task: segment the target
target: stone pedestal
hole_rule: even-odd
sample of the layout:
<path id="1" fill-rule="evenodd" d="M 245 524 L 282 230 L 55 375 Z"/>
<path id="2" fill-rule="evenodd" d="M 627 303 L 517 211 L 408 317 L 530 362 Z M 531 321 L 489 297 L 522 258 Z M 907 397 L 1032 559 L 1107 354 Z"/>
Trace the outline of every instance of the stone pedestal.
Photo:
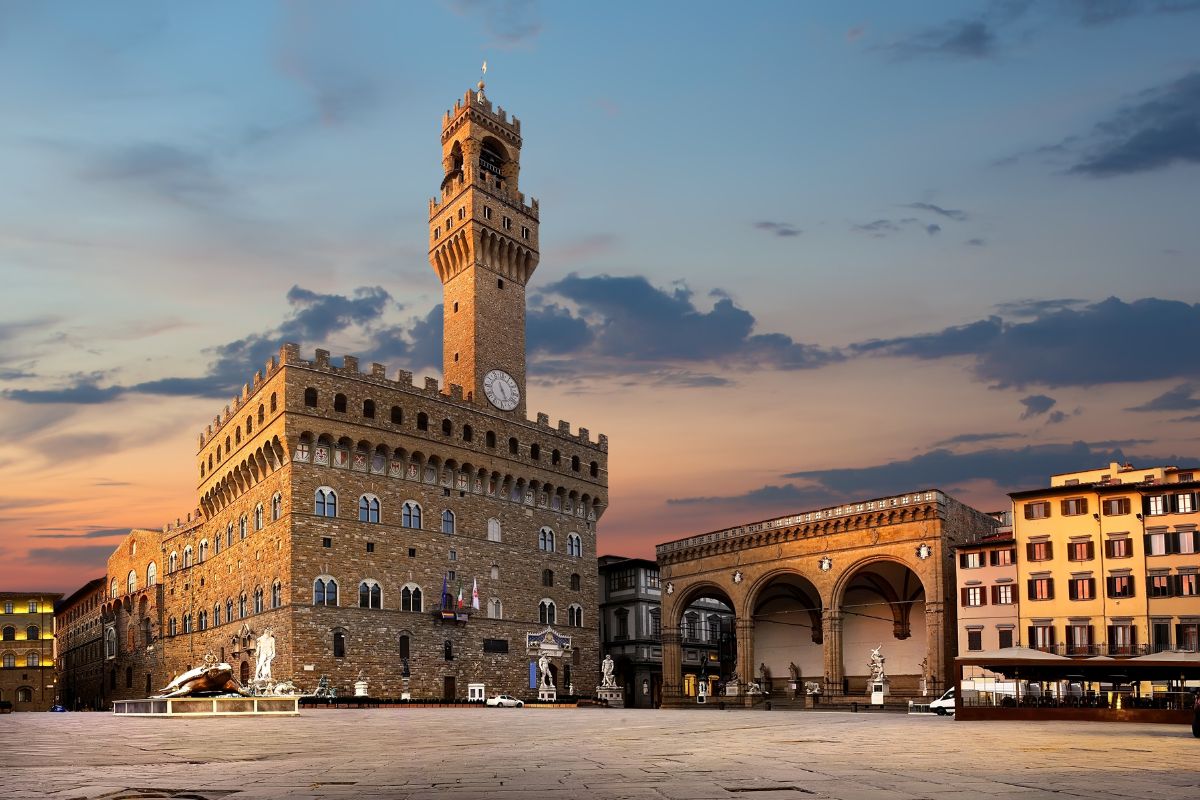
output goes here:
<path id="1" fill-rule="evenodd" d="M 731 682 L 725 686 L 725 695 L 729 697 L 737 697 L 740 693 L 740 688 L 736 682 Z"/>
<path id="2" fill-rule="evenodd" d="M 552 702 L 556 701 L 557 695 L 556 687 L 552 686 L 546 687 L 543 686 L 538 688 L 538 700 L 545 702 Z"/>
<path id="3" fill-rule="evenodd" d="M 885 696 L 888 692 L 888 682 L 886 678 L 881 681 L 872 681 L 869 683 L 870 693 L 870 701 L 871 705 L 876 705 L 883 706 Z"/>
<path id="4" fill-rule="evenodd" d="M 355 697 L 364 697 L 368 696 L 368 683 L 364 680 L 355 681 L 354 688 Z"/>
<path id="5" fill-rule="evenodd" d="M 609 707 L 624 708 L 624 690 L 620 687 L 608 687 L 598 686 L 596 689 L 596 698 L 607 703 Z"/>

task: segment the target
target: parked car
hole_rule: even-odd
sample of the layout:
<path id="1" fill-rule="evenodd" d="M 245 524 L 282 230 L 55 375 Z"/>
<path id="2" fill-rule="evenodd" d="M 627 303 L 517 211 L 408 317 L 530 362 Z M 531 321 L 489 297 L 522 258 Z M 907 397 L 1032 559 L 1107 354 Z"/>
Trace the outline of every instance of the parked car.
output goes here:
<path id="1" fill-rule="evenodd" d="M 500 694 L 486 700 L 486 705 L 490 707 L 511 707 L 520 708 L 524 705 L 523 701 L 505 694 Z"/>
<path id="2" fill-rule="evenodd" d="M 65 707 L 60 704 L 55 704 L 50 707 L 49 711 L 52 712 L 62 713 L 68 711 Z"/>
<path id="3" fill-rule="evenodd" d="M 954 714 L 956 709 L 955 694 L 955 688 L 950 688 L 943 695 L 929 704 L 930 710 L 941 716 L 949 714 Z"/>

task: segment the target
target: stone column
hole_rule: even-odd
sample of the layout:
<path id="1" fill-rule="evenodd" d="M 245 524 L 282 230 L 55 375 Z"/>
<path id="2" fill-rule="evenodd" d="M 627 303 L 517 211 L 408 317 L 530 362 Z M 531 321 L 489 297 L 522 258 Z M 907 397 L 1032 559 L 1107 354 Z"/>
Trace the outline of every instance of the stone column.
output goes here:
<path id="1" fill-rule="evenodd" d="M 827 608 L 822 613 L 823 636 L 823 653 L 826 684 L 822 689 L 827 696 L 841 696 L 843 692 L 843 681 L 844 677 L 842 643 L 843 615 L 840 609 L 832 609 Z"/>
<path id="2" fill-rule="evenodd" d="M 737 617 L 735 621 L 735 625 L 737 644 L 737 668 L 742 690 L 757 677 L 757 667 L 754 657 L 754 620 Z M 747 696 L 746 703 L 751 704 L 751 698 Z"/>
<path id="3" fill-rule="evenodd" d="M 928 690 L 930 696 L 937 697 L 946 689 L 953 677 L 949 672 L 951 666 L 950 655 L 952 651 L 946 638 L 944 603 L 926 600 L 927 655 L 930 680 Z"/>
<path id="4" fill-rule="evenodd" d="M 674 707 L 680 707 L 684 705 L 684 700 L 682 692 L 682 651 L 680 634 L 678 630 L 668 630 L 664 628 L 661 633 L 662 651 L 662 704 L 663 708 Z"/>

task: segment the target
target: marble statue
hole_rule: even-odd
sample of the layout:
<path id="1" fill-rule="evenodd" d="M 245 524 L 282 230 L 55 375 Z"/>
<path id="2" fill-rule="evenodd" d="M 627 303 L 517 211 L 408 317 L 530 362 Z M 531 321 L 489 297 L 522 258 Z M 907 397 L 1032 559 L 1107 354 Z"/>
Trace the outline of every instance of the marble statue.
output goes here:
<path id="1" fill-rule="evenodd" d="M 821 684 L 815 681 L 807 681 L 804 685 L 805 693 L 810 696 L 822 695 L 822 689 Z"/>
<path id="2" fill-rule="evenodd" d="M 764 692 L 768 691 L 771 687 L 771 673 L 765 662 L 760 664 L 759 670 L 761 687 Z"/>
<path id="3" fill-rule="evenodd" d="M 234 676 L 232 667 L 229 663 L 218 662 L 215 656 L 210 653 L 204 656 L 203 665 L 180 674 L 161 690 L 157 698 L 172 698 L 190 696 L 225 694 L 246 694 L 240 683 Z"/>
<path id="4" fill-rule="evenodd" d="M 616 688 L 614 672 L 615 667 L 614 660 L 607 653 L 602 663 L 602 688 Z"/>
<path id="5" fill-rule="evenodd" d="M 881 654 L 881 644 L 872 650 L 868 663 L 872 682 L 881 682 L 886 680 L 886 676 L 884 664 L 885 659 Z"/>
<path id="6" fill-rule="evenodd" d="M 272 682 L 271 665 L 276 655 L 275 639 L 271 628 L 267 628 L 256 640 L 256 667 L 254 679 L 255 684 L 268 684 Z"/>
<path id="7" fill-rule="evenodd" d="M 553 688 L 554 686 L 550 669 L 550 659 L 544 654 L 538 659 L 538 665 L 540 677 L 539 683 L 542 688 Z"/>
<path id="8" fill-rule="evenodd" d="M 791 682 L 798 682 L 800 678 L 800 669 L 794 662 L 790 662 L 788 667 Z"/>

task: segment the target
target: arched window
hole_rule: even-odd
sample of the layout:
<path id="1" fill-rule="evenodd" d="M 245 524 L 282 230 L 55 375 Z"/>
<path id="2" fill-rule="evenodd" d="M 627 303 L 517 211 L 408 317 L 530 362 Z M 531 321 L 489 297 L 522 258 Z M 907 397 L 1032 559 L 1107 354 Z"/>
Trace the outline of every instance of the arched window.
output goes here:
<path id="1" fill-rule="evenodd" d="M 581 586 L 581 576 L 577 573 L 572 573 L 570 580 L 570 585 L 571 589 L 576 591 L 580 590 Z"/>
<path id="2" fill-rule="evenodd" d="M 345 413 L 347 406 L 347 400 L 344 394 L 339 393 L 335 394 L 334 403 L 334 412 Z"/>
<path id="3" fill-rule="evenodd" d="M 307 387 L 304 392 L 304 406 L 315 408 L 318 404 L 318 393 L 316 389 L 311 387 Z"/>
<path id="4" fill-rule="evenodd" d="M 253 429 L 253 419 L 249 415 L 246 419 L 246 432 L 248 439 L 252 433 Z M 260 405 L 260 413 L 263 411 Z"/>
<path id="5" fill-rule="evenodd" d="M 198 621 L 198 630 L 203 631 L 208 629 L 208 616 L 207 611 L 203 610 L 199 612 Z"/>
<path id="6" fill-rule="evenodd" d="M 598 477 L 598 463 L 595 461 L 591 461 L 589 467 L 589 473 L 591 477 Z"/>
<path id="7" fill-rule="evenodd" d="M 232 547 L 234 543 L 234 530 L 233 523 L 229 522 L 227 525 L 227 546 Z"/>
<path id="8" fill-rule="evenodd" d="M 314 512 L 315 516 L 328 517 L 337 517 L 337 496 L 335 491 L 328 487 L 322 487 L 317 489 L 315 493 Z"/>
<path id="9" fill-rule="evenodd" d="M 255 587 L 254 596 L 254 613 L 261 613 L 264 609 L 264 590 L 262 586 Z"/>
<path id="10" fill-rule="evenodd" d="M 261 530 L 264 526 L 264 510 L 263 505 L 260 503 L 256 505 L 254 512 L 254 530 Z"/>
<path id="11" fill-rule="evenodd" d="M 235 430 L 235 442 L 240 445 L 241 441 L 241 430 L 238 426 Z"/>
<path id="12" fill-rule="evenodd" d="M 530 444 L 529 455 L 532 460 L 540 460 L 540 445 L 536 443 Z"/>
<path id="13" fill-rule="evenodd" d="M 375 417 L 376 410 L 376 406 L 373 400 L 368 399 L 363 401 L 362 417 L 372 419 Z"/>
<path id="14" fill-rule="evenodd" d="M 271 520 L 276 521 L 280 519 L 282 515 L 282 497 L 280 493 L 273 494 L 271 501 Z"/>
<path id="15" fill-rule="evenodd" d="M 417 416 L 417 429 L 423 431 L 428 431 L 428 415 L 424 412 L 419 412 Z"/>
<path id="16" fill-rule="evenodd" d="M 398 425 L 403 424 L 403 411 L 401 407 L 397 406 L 393 406 L 391 409 L 390 418 L 392 423 Z"/>
<path id="17" fill-rule="evenodd" d="M 464 425 L 462 429 L 462 437 L 463 441 L 468 442 L 473 442 L 473 428 L 469 425 Z"/>
<path id="18" fill-rule="evenodd" d="M 548 527 L 542 527 L 539 532 L 539 549 L 548 552 L 555 552 L 555 538 L 554 531 Z"/>
<path id="19" fill-rule="evenodd" d="M 238 613 L 239 619 L 244 619 L 247 615 L 247 596 L 245 592 L 239 594 L 238 605 Z"/>
<path id="20" fill-rule="evenodd" d="M 39 626 L 35 625 L 31 625 L 27 627 L 27 640 L 31 640 L 35 641 L 40 638 L 40 633 Z"/>
<path id="21" fill-rule="evenodd" d="M 219 602 L 213 605 L 212 616 L 213 626 L 216 627 L 221 624 L 221 606 Z M 148 631 L 149 620 L 146 618 L 145 623 Z"/>
<path id="22" fill-rule="evenodd" d="M 175 572 L 178 568 L 178 553 L 174 551 L 169 555 L 168 562 L 168 572 Z"/>
<path id="23" fill-rule="evenodd" d="M 485 443 L 488 448 L 494 449 L 496 446 L 496 436 L 494 432 L 489 430 L 485 435 Z"/>
<path id="24" fill-rule="evenodd" d="M 377 497 L 373 495 L 365 494 L 360 497 L 358 504 L 358 519 L 363 522 L 376 523 L 380 523 L 380 503 Z"/>
<path id="25" fill-rule="evenodd" d="M 314 581 L 313 605 L 338 606 L 338 586 L 335 579 L 329 577 L 327 578 L 319 578 Z"/>
<path id="26" fill-rule="evenodd" d="M 3 655 L 2 664 L 4 668 L 16 668 L 16 653 L 6 652 Z"/>
<path id="27" fill-rule="evenodd" d="M 226 610 L 226 618 L 227 622 L 232 622 L 234 619 L 234 604 L 232 598 L 227 598 L 225 606 Z"/>
<path id="28" fill-rule="evenodd" d="M 580 458 L 577 456 L 572 456 L 571 463 L 571 469 L 576 472 L 580 472 Z"/>
<path id="29" fill-rule="evenodd" d="M 31 703 L 33 700 L 33 693 L 31 687 L 18 687 L 16 694 L 16 701 L 19 703 Z"/>
<path id="30" fill-rule="evenodd" d="M 281 581 L 275 580 L 272 585 L 271 602 L 271 608 L 275 609 L 281 607 L 282 603 L 282 586 Z"/>
<path id="31" fill-rule="evenodd" d="M 192 617 L 191 613 L 183 616 L 183 633 L 187 634 L 193 632 L 193 626 Z"/>
<path id="32" fill-rule="evenodd" d="M 239 534 L 239 539 L 243 540 L 246 538 L 248 531 L 248 516 L 244 514 L 239 518 L 238 530 Z"/>
<path id="33" fill-rule="evenodd" d="M 127 581 L 126 588 L 127 594 L 132 594 L 137 591 L 136 574 L 134 570 L 130 570 L 127 576 Z"/>
<path id="34" fill-rule="evenodd" d="M 547 599 L 542 599 L 539 604 L 539 621 L 543 624 L 556 624 L 556 607 L 554 601 Z"/>
<path id="35" fill-rule="evenodd" d="M 422 592 L 418 585 L 412 584 L 408 584 L 403 587 L 401 594 L 401 611 L 421 612 L 423 608 L 422 601 Z"/>
<path id="36" fill-rule="evenodd" d="M 407 501 L 403 504 L 402 511 L 402 527 L 420 529 L 422 526 L 422 513 L 420 505 L 413 501 Z"/>
<path id="37" fill-rule="evenodd" d="M 264 405 L 260 404 L 258 411 L 258 421 L 260 425 L 264 423 L 265 417 L 265 409 Z"/>
<path id="38" fill-rule="evenodd" d="M 574 627 L 582 627 L 582 607 L 577 604 L 572 604 L 568 610 L 568 625 Z"/>
<path id="39" fill-rule="evenodd" d="M 146 584 L 148 587 L 157 585 L 157 569 L 156 562 L 151 561 L 148 565 L 146 571 Z"/>
<path id="40" fill-rule="evenodd" d="M 510 454 L 518 455 L 520 451 L 520 448 L 518 439 L 514 437 L 510 437 L 508 444 Z"/>
<path id="41" fill-rule="evenodd" d="M 453 425 L 451 421 L 447 418 L 442 420 L 441 426 L 441 430 L 444 436 L 448 436 L 452 435 L 453 431 Z"/>
<path id="42" fill-rule="evenodd" d="M 115 577 L 110 580 L 110 598 L 115 599 L 118 595 L 118 585 L 117 580 Z"/>
<path id="43" fill-rule="evenodd" d="M 561 454 L 559 450 L 555 449 L 552 450 L 551 461 L 552 465 L 559 465 L 561 462 Z"/>
<path id="44" fill-rule="evenodd" d="M 207 560 L 208 556 L 208 550 L 209 546 L 207 540 L 202 540 L 199 545 L 198 554 L 198 561 L 201 563 Z"/>
<path id="45" fill-rule="evenodd" d="M 336 659 L 345 657 L 346 648 L 345 647 L 345 634 L 341 631 L 334 631 L 332 635 L 332 641 L 333 655 Z"/>
<path id="46" fill-rule="evenodd" d="M 184 549 L 183 556 L 183 567 L 186 569 L 193 565 L 193 561 L 194 551 L 192 545 L 188 544 Z"/>
<path id="47" fill-rule="evenodd" d="M 2 633 L 2 641 L 15 641 L 15 626 L 4 626 Z"/>
<path id="48" fill-rule="evenodd" d="M 411 643 L 410 636 L 406 635 L 401 635 L 398 640 L 399 656 L 402 660 L 406 660 L 410 658 L 411 648 Z"/>
<path id="49" fill-rule="evenodd" d="M 40 655 L 35 651 L 31 651 L 26 654 L 26 668 L 35 668 L 40 666 Z"/>
<path id="50" fill-rule="evenodd" d="M 441 531 L 446 534 L 455 534 L 455 515 L 453 511 L 449 510 L 443 510 L 441 517 Z"/>
<path id="51" fill-rule="evenodd" d="M 167 632 L 169 636 L 176 636 L 178 632 L 178 625 L 175 616 L 168 619 Z"/>
<path id="52" fill-rule="evenodd" d="M 359 589 L 359 608 L 382 609 L 382 604 L 381 589 L 379 584 L 375 581 L 370 579 L 360 582 Z"/>
<path id="53" fill-rule="evenodd" d="M 577 533 L 570 533 L 567 540 L 568 550 L 568 555 L 575 557 L 582 557 L 583 553 L 582 539 Z"/>
<path id="54" fill-rule="evenodd" d="M 488 618 L 497 619 L 503 619 L 503 606 L 502 601 L 498 598 L 492 598 L 488 601 L 487 608 L 487 612 Z"/>
<path id="55" fill-rule="evenodd" d="M 546 587 L 552 587 L 554 584 L 554 572 L 550 569 L 542 569 L 542 585 Z"/>
<path id="56" fill-rule="evenodd" d="M 273 413 L 277 410 L 277 394 L 273 392 L 270 397 L 270 412 Z"/>
<path id="57" fill-rule="evenodd" d="M 487 541 L 498 542 L 502 541 L 502 532 L 501 525 L 498 519 L 493 518 L 489 518 L 487 524 Z"/>

